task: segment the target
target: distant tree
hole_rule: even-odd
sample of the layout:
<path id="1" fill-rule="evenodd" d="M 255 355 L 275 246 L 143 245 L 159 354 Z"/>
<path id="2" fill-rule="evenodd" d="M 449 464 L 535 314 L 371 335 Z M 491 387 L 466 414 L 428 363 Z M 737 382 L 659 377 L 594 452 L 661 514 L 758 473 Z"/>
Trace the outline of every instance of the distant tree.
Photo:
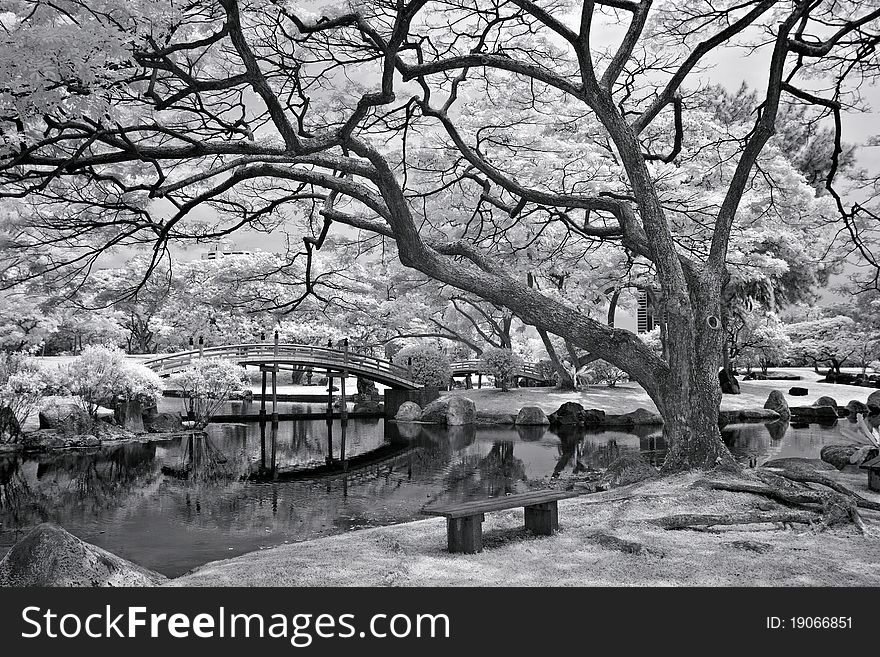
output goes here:
<path id="1" fill-rule="evenodd" d="M 819 364 L 824 362 L 834 374 L 840 374 L 842 366 L 848 362 L 856 362 L 865 368 L 870 360 L 880 337 L 877 333 L 866 330 L 848 316 L 836 316 L 790 324 L 785 329 L 792 343 L 792 353 L 794 357 L 812 364 L 817 373 Z"/>
<path id="2" fill-rule="evenodd" d="M 495 385 L 503 391 L 509 391 L 511 385 L 517 370 L 522 367 L 522 359 L 518 356 L 510 349 L 496 347 L 492 347 L 483 351 L 480 359 L 481 365 L 490 376 L 494 377 Z"/>
<path id="3" fill-rule="evenodd" d="M 792 343 L 784 325 L 776 313 L 763 311 L 749 311 L 739 315 L 727 327 L 730 337 L 730 351 L 733 362 L 738 365 L 742 364 L 749 370 L 756 366 L 766 375 L 769 367 L 774 364 L 778 364 L 789 356 L 792 347 Z"/>

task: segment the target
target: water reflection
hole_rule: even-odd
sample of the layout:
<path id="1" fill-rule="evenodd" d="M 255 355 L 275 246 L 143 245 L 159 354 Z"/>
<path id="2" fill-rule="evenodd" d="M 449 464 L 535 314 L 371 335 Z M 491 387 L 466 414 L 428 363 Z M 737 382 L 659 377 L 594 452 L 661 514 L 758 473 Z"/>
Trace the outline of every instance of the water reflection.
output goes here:
<path id="1" fill-rule="evenodd" d="M 666 449 L 657 427 L 617 431 L 552 430 L 547 427 L 443 427 L 427 425 L 386 425 L 382 419 L 213 424 L 207 431 L 159 443 L 126 443 L 98 449 L 0 457 L 0 553 L 39 521 L 55 521 L 82 538 L 156 570 L 175 576 L 205 562 L 286 542 L 419 518 L 421 508 L 428 503 L 482 498 L 546 486 L 549 478 L 604 468 L 625 451 L 639 451 L 655 464 L 660 464 Z M 812 425 L 806 428 L 753 425 L 728 425 L 723 438 L 738 457 L 764 460 L 783 456 L 817 456 L 823 444 L 840 441 L 840 431 Z"/>

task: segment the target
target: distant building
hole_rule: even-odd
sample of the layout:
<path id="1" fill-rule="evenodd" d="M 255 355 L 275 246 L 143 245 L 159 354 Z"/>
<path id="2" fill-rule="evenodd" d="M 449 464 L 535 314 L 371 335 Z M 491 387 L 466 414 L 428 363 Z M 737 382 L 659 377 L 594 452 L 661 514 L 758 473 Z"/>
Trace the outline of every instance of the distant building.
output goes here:
<path id="1" fill-rule="evenodd" d="M 655 307 L 652 301 L 653 295 L 649 294 L 647 290 L 643 289 L 639 289 L 638 294 L 637 319 L 637 331 L 639 334 L 651 332 L 655 328 L 661 325 L 664 320 L 662 310 Z"/>
<path id="2" fill-rule="evenodd" d="M 235 243 L 231 240 L 226 239 L 209 245 L 208 250 L 200 255 L 201 260 L 215 260 L 223 257 L 235 255 L 252 255 L 252 251 L 241 250 L 237 250 Z"/>

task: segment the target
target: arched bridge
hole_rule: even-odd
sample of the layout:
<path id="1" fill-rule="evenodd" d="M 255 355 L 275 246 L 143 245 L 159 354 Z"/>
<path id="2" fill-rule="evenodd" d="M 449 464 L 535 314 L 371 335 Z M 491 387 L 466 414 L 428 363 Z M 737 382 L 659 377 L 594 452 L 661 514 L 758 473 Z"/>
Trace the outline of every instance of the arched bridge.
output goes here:
<path id="1" fill-rule="evenodd" d="M 311 345 L 261 343 L 257 344 L 242 344 L 203 348 L 169 354 L 146 360 L 142 363 L 162 376 L 171 375 L 187 368 L 193 360 L 201 357 L 226 359 L 241 365 L 271 367 L 277 365 L 288 365 L 305 366 L 337 372 L 347 371 L 351 374 L 363 377 L 394 388 L 415 389 L 423 387 L 411 379 L 409 370 L 384 359 L 353 353 L 349 350 Z"/>
<path id="2" fill-rule="evenodd" d="M 475 359 L 455 362 L 451 364 L 452 371 L 454 376 L 464 376 L 468 374 L 488 374 L 487 370 L 483 366 L 480 360 Z M 522 363 L 521 366 L 515 369 L 513 376 L 520 377 L 543 382 L 550 380 L 542 368 L 537 363 Z"/>

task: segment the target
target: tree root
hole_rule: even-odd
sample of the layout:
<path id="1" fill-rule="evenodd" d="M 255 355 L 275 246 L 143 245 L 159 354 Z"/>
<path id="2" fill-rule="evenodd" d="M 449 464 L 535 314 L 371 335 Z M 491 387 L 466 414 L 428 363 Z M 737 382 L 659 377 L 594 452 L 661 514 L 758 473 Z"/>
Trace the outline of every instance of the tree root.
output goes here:
<path id="1" fill-rule="evenodd" d="M 667 529 L 677 529 L 760 523 L 802 523 L 812 525 L 818 521 L 820 531 L 832 526 L 851 523 L 862 533 L 866 533 L 866 527 L 858 511 L 859 507 L 871 510 L 880 510 L 880 503 L 866 499 L 854 491 L 822 474 L 776 468 L 754 470 L 756 480 L 736 479 L 702 480 L 699 484 L 715 490 L 748 493 L 768 497 L 792 509 L 788 511 L 770 511 L 765 508 L 760 511 L 714 515 L 701 515 L 687 514 L 663 517 L 652 521 Z M 819 490 L 805 484 L 818 484 L 831 490 Z M 796 507 L 806 507 L 810 510 L 801 510 Z"/>
<path id="2" fill-rule="evenodd" d="M 814 512 L 804 511 L 762 512 L 758 511 L 716 515 L 684 514 L 662 517 L 650 521 L 668 530 L 687 529 L 697 527 L 706 527 L 720 525 L 737 525 L 761 523 L 799 523 L 812 525 L 821 519 L 820 515 Z"/>

